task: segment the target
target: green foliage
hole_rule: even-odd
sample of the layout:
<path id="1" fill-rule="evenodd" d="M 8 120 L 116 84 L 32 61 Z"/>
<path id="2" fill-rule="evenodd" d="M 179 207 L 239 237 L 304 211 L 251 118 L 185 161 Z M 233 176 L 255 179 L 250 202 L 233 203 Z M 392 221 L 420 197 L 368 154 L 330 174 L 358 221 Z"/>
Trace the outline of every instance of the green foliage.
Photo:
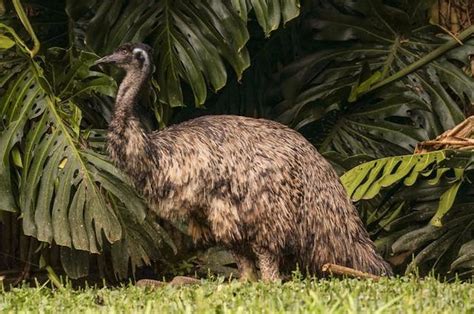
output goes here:
<path id="1" fill-rule="evenodd" d="M 154 49 L 156 64 L 156 79 L 160 89 L 159 100 L 171 106 L 181 106 L 186 103 L 183 97 L 182 80 L 190 87 L 194 96 L 194 103 L 199 106 L 203 105 L 207 96 L 207 84 L 217 91 L 223 87 L 227 80 L 227 70 L 223 61 L 230 63 L 239 78 L 250 64 L 249 55 L 245 46 L 250 36 L 246 24 L 250 11 L 253 7 L 258 21 L 267 36 L 280 25 L 296 17 L 299 12 L 299 4 L 297 0 L 285 1 L 281 0 L 267 1 L 219 1 L 215 0 L 190 2 L 186 1 L 103 1 L 89 0 L 87 1 L 68 1 L 66 9 L 72 20 L 88 24 L 84 39 L 89 47 L 99 54 L 110 52 L 124 42 L 135 41 L 148 41 Z M 90 14 L 91 8 L 95 14 Z"/>
<path id="2" fill-rule="evenodd" d="M 474 231 L 474 190 L 471 183 L 474 175 L 474 156 L 472 152 L 454 151 L 447 150 L 415 155 L 389 157 L 368 162 L 360 165 L 345 173 L 341 179 L 353 200 L 361 202 L 360 207 L 371 231 L 377 234 L 377 242 L 388 254 L 400 258 L 393 258 L 395 264 L 403 264 L 409 262 L 407 272 L 419 269 L 423 272 L 427 272 L 434 266 L 439 273 L 448 274 L 453 270 L 467 276 L 474 274 L 471 266 L 474 261 L 472 242 Z M 411 262 L 405 259 L 413 254 Z"/>
<path id="3" fill-rule="evenodd" d="M 114 266 L 115 271 L 123 276 L 127 275 L 129 259 L 134 267 L 143 264 L 142 260 L 148 261 L 162 241 L 162 231 L 158 224 L 149 221 L 145 222 L 146 208 L 143 201 L 128 184 L 128 179 L 99 152 L 91 149 L 87 143 L 91 131 L 81 129 L 82 117 L 80 108 L 75 101 L 86 94 L 95 93 L 112 96 L 116 86 L 113 79 L 99 72 L 90 71 L 89 67 L 96 59 L 95 55 L 84 52 L 53 50 L 53 54 L 63 54 L 67 60 L 66 67 L 60 63 L 51 63 L 47 65 L 39 59 L 31 59 L 25 45 L 12 30 L 5 27 L 5 36 L 16 43 L 17 51 L 7 51 L 0 67 L 10 74 L 2 83 L 6 87 L 0 102 L 0 115 L 4 118 L 0 142 L 0 183 L 0 210 L 20 213 L 24 234 L 35 238 L 42 242 L 61 246 L 61 261 L 72 278 L 87 275 L 89 261 L 89 253 L 101 253 L 107 245 L 103 242 L 113 243 L 112 252 L 119 249 L 122 264 Z M 138 224 L 144 230 L 134 231 Z"/>
<path id="4" fill-rule="evenodd" d="M 429 52 L 447 43 L 450 38 L 438 36 L 439 30 L 429 26 L 422 27 L 410 19 L 409 13 L 386 5 L 377 0 L 365 1 L 327 1 L 331 4 L 315 8 L 306 19 L 315 40 L 307 54 L 288 65 L 281 72 L 281 86 L 283 101 L 278 105 L 279 113 L 278 119 L 313 137 L 321 152 L 348 156 L 363 154 L 378 158 L 386 156 L 410 153 L 418 142 L 432 138 L 463 120 L 462 104 L 470 105 L 474 100 L 474 82 L 458 67 L 458 63 L 467 64 L 467 56 L 473 48 L 474 42 L 469 42 L 452 53 L 428 63 L 414 72 L 380 88 L 373 89 L 376 84 L 406 68 L 412 63 L 421 59 Z"/>

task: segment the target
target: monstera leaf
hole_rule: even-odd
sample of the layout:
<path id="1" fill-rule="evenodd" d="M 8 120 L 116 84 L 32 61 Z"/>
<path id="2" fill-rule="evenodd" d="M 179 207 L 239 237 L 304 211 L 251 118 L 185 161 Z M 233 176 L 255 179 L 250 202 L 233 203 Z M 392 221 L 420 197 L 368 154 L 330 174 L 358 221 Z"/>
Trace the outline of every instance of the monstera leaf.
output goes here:
<path id="1" fill-rule="evenodd" d="M 405 265 L 408 272 L 420 269 L 424 273 L 434 269 L 445 276 L 449 272 L 461 273 L 468 269 L 472 258 L 471 242 L 474 229 L 474 216 L 472 210 L 474 203 L 474 191 L 470 182 L 473 177 L 474 155 L 472 151 L 458 151 L 446 150 L 415 155 L 397 156 L 374 160 L 357 166 L 344 174 L 341 179 L 352 199 L 358 201 L 361 214 L 372 234 L 377 235 L 377 245 L 395 265 Z M 413 259 L 407 261 L 407 257 L 412 255 Z"/>
<path id="2" fill-rule="evenodd" d="M 156 76 L 160 91 L 160 101 L 173 106 L 181 106 L 185 103 L 182 87 L 182 80 L 191 88 L 195 105 L 202 105 L 207 98 L 207 84 L 215 90 L 219 90 L 227 83 L 227 73 L 224 61 L 228 62 L 233 68 L 239 78 L 249 65 L 249 57 L 245 46 L 249 36 L 246 25 L 249 13 L 253 8 L 259 23 L 267 35 L 281 24 L 293 19 L 299 12 L 299 4 L 297 0 L 287 1 L 280 0 L 262 1 L 219 1 L 215 0 L 201 1 L 170 1 L 166 0 L 144 1 L 89 1 L 68 1 L 67 10 L 71 18 L 80 24 L 87 24 L 87 30 L 85 34 L 85 41 L 89 47 L 99 54 L 110 52 L 124 42 L 133 41 L 147 41 L 155 50 Z"/>
<path id="3" fill-rule="evenodd" d="M 453 169 L 453 175 L 450 181 L 452 185 L 446 192 L 441 195 L 439 207 L 437 212 L 432 221 L 436 225 L 440 226 L 442 216 L 447 213 L 453 204 L 458 190 L 462 181 L 465 168 L 470 166 L 473 161 L 468 158 L 463 158 L 463 156 L 471 157 L 473 153 L 467 153 L 452 151 L 435 151 L 435 152 L 413 155 L 389 157 L 368 162 L 358 166 L 345 173 L 341 178 L 341 180 L 352 200 L 357 201 L 364 199 L 371 199 L 377 196 L 380 192 L 382 188 L 391 187 L 399 182 L 408 187 L 414 185 L 418 179 L 429 177 L 428 184 L 435 185 L 439 183 L 442 178 L 450 168 L 440 166 L 448 159 L 453 164 L 452 158 L 456 158 L 457 163 Z"/>
<path id="4" fill-rule="evenodd" d="M 101 73 L 90 71 L 89 67 L 97 57 L 91 54 L 83 52 L 76 55 L 71 51 L 62 53 L 72 59 L 66 67 L 53 66 L 48 68 L 40 59 L 31 59 L 25 45 L 11 29 L 1 25 L 2 34 L 16 44 L 2 54 L 1 71 L 8 69 L 9 75 L 0 82 L 5 91 L 1 93 L 0 112 L 2 119 L 2 131 L 0 137 L 0 211 L 18 211 L 22 220 L 24 234 L 34 237 L 40 241 L 71 249 L 61 256 L 66 260 L 73 256 L 87 256 L 77 250 L 100 254 L 109 244 L 122 243 L 121 260 L 131 261 L 133 266 L 140 265 L 139 260 L 148 260 L 146 250 L 141 246 L 151 245 L 155 251 L 162 241 L 155 241 L 163 235 L 158 225 L 144 224 L 146 209 L 143 201 L 127 183 L 128 179 L 101 154 L 88 146 L 87 137 L 90 132 L 84 132 L 81 128 L 82 113 L 75 101 L 85 94 L 96 93 L 113 96 L 115 83 L 111 78 Z M 132 225 L 153 228 L 153 232 L 134 231 L 130 229 Z M 78 267 L 66 262 L 71 269 L 71 276 L 78 275 Z M 142 244 L 138 246 L 134 238 L 143 240 Z M 146 234 L 152 244 L 143 236 L 139 234 Z M 122 266 L 120 273 L 124 273 Z"/>
<path id="5" fill-rule="evenodd" d="M 19 0 L 14 0 L 10 1 L 3 1 L 5 12 L 4 10 L 3 15 L 0 11 L 0 22 L 13 28 L 21 38 L 27 38 L 32 29 L 39 42 L 46 44 L 50 47 L 55 46 L 62 46 L 67 45 L 68 37 L 68 17 L 66 13 L 63 9 L 64 5 L 64 1 L 60 0 L 48 0 L 50 1 L 34 0 L 21 1 Z M 18 7 L 22 4 L 28 8 L 20 17 L 17 10 L 13 9 Z M 27 18 L 31 25 L 31 29 L 27 30 L 22 24 Z"/>
<path id="6" fill-rule="evenodd" d="M 278 73 L 281 64 L 294 59 L 294 57 L 300 50 L 297 37 L 300 24 L 298 19 L 285 27 L 274 32 L 268 40 L 262 37 L 253 39 L 253 49 L 254 53 L 251 57 L 251 62 L 252 66 L 244 73 L 241 80 L 233 77 L 219 93 L 215 97 L 211 97 L 206 103 L 206 111 L 201 113 L 210 114 L 233 114 L 256 117 L 273 118 L 274 104 L 275 100 L 271 98 L 279 92 L 279 87 L 274 77 L 275 73 Z M 180 112 L 190 112 L 194 113 L 197 111 L 188 109 Z M 178 121 L 184 118 L 178 117 Z"/>
<path id="7" fill-rule="evenodd" d="M 293 126 L 308 136 L 324 154 L 333 152 L 345 157 L 362 154 L 376 158 L 410 153 L 418 142 L 432 138 L 463 120 L 463 107 L 468 108 L 474 100 L 474 80 L 463 72 L 459 65 L 467 65 L 474 44 L 474 40 L 466 40 L 463 45 L 436 59 L 429 59 L 431 52 L 441 47 L 452 47 L 452 39 L 438 33 L 442 32 L 434 26 L 426 25 L 420 26 L 419 20 L 413 21 L 407 13 L 376 0 L 364 1 L 328 1 L 305 16 L 307 31 L 312 33 L 314 40 L 306 45 L 307 54 L 282 69 L 279 74 L 281 80 L 282 100 L 275 109 L 275 115 L 280 121 Z M 411 72 L 400 75 L 414 63 L 427 60 Z M 469 29 L 466 34 L 472 34 L 473 30 Z"/>

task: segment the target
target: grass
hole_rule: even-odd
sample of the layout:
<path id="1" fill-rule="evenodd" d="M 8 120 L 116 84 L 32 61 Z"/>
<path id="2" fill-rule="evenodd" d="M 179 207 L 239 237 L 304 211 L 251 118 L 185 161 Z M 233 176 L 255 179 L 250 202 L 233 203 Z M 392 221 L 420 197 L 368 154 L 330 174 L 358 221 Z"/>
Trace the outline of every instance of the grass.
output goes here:
<path id="1" fill-rule="evenodd" d="M 203 280 L 202 284 L 197 286 L 186 286 L 174 288 L 169 286 L 153 290 L 140 288 L 130 285 L 114 288 L 98 288 L 72 289 L 69 284 L 59 290 L 48 287 L 21 287 L 0 293 L 0 313 L 36 312 L 49 313 L 68 313 L 75 312 L 92 313 L 96 312 L 111 313 L 131 312 L 148 313 L 292 313 L 447 313 L 474 313 L 474 284 L 458 282 L 442 283 L 431 277 L 423 280 L 412 278 L 399 278 L 397 279 L 384 279 L 379 282 L 352 279 L 336 280 L 294 280 L 290 282 L 269 284 L 255 283 L 226 282 L 222 280 Z"/>

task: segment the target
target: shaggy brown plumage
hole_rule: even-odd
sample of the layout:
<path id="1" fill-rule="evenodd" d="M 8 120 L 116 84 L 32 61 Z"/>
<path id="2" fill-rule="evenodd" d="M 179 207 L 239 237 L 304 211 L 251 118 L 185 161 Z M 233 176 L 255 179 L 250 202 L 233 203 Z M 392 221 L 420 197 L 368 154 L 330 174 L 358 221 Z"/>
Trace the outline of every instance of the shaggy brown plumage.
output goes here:
<path id="1" fill-rule="evenodd" d="M 153 209 L 166 219 L 187 221 L 193 240 L 214 241 L 230 249 L 234 255 L 243 278 L 256 278 L 256 265 L 260 267 L 262 280 L 278 279 L 282 265 L 291 263 L 318 275 L 324 263 L 334 263 L 377 275 L 391 274 L 391 268 L 376 252 L 355 208 L 348 198 L 345 191 L 332 167 L 303 136 L 288 127 L 273 121 L 236 116 L 205 116 L 172 126 L 158 132 L 146 133 L 142 128 L 134 110 L 139 92 L 150 75 L 151 61 L 149 46 L 141 44 L 126 44 L 109 56 L 102 58 L 97 62 L 112 62 L 125 69 L 126 73 L 118 91 L 115 110 L 108 134 L 108 150 L 113 161 L 128 174 Z"/>

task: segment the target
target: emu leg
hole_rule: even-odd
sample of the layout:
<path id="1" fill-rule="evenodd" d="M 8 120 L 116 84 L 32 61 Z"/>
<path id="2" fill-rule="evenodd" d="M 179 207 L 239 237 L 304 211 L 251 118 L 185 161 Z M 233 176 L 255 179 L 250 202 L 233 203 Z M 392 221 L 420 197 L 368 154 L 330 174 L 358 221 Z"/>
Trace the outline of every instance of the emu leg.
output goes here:
<path id="1" fill-rule="evenodd" d="M 261 279 L 266 282 L 275 281 L 280 279 L 279 264 L 279 257 L 265 249 L 255 249 L 254 251 L 256 255 L 261 273 Z"/>
<path id="2" fill-rule="evenodd" d="M 255 265 L 254 261 L 248 256 L 235 251 L 232 252 L 232 253 L 237 265 L 240 275 L 240 281 L 255 281 L 258 279 L 256 266 Z"/>

